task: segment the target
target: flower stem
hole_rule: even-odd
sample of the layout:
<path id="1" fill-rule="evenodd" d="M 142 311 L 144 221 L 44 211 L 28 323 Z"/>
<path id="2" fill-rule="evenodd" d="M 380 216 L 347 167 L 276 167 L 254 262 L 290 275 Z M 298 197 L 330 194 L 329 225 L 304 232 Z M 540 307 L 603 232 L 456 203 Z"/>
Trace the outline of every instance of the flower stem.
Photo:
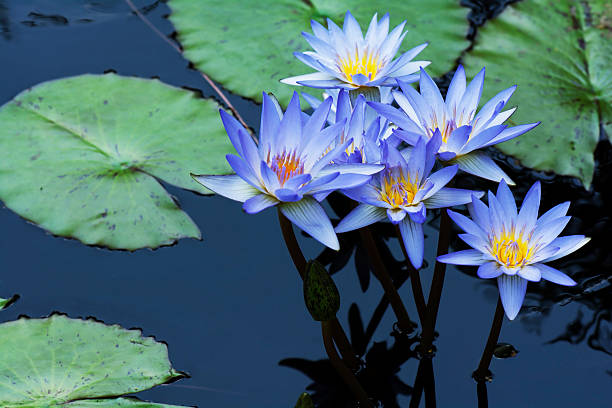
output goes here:
<path id="1" fill-rule="evenodd" d="M 430 292 L 428 298 L 426 318 L 423 324 L 423 331 L 421 341 L 422 350 L 425 352 L 431 352 L 437 317 L 444 281 L 446 268 L 446 264 L 436 261 L 432 281 Z M 447 253 L 449 247 L 451 227 L 450 218 L 445 210 L 441 209 L 440 226 L 437 251 L 437 257 Z"/>
<path id="2" fill-rule="evenodd" d="M 414 329 L 414 324 L 411 320 L 392 280 L 385 266 L 370 229 L 366 227 L 359 230 L 361 238 L 369 257 L 375 274 L 380 282 L 398 320 L 398 326 L 402 331 L 409 332 Z"/>
<path id="3" fill-rule="evenodd" d="M 412 396 L 409 404 L 409 408 L 418 408 L 424 391 L 425 391 L 425 407 L 430 408 L 436 406 L 435 389 L 435 383 L 432 358 L 426 357 L 420 360 L 412 392 Z"/>
<path id="4" fill-rule="evenodd" d="M 478 381 L 480 382 L 477 382 L 477 399 L 478 403 L 477 407 L 480 408 L 488 408 L 488 396 L 486 382 L 482 381 Z"/>
<path id="5" fill-rule="evenodd" d="M 491 379 L 491 373 L 489 370 L 489 366 L 496 346 L 498 341 L 503 321 L 504 311 L 500 296 L 498 300 L 493 320 L 488 339 L 486 344 L 478 367 L 472 375 L 475 380 L 480 383 Z"/>
<path id="6" fill-rule="evenodd" d="M 419 273 L 414 267 L 411 262 L 408 256 L 406 249 L 404 245 L 402 236 L 398 226 L 396 226 L 396 231 L 399 242 L 403 253 L 406 260 L 406 264 L 408 269 L 413 295 L 415 302 L 421 325 L 423 325 L 425 320 L 427 307 L 425 301 Z"/>
<path id="7" fill-rule="evenodd" d="M 327 354 L 336 371 L 342 378 L 345 383 L 351 391 L 357 398 L 361 406 L 366 407 L 373 407 L 366 393 L 361 386 L 353 373 L 347 368 L 339 357 L 335 348 L 332 335 L 333 328 L 331 326 L 331 322 L 322 322 L 322 334 L 324 346 Z"/>
<path id="8" fill-rule="evenodd" d="M 305 280 L 307 262 L 299 246 L 294 232 L 292 224 L 281 212 L 278 208 L 278 215 L 281 231 L 286 245 L 295 266 L 302 280 Z M 359 367 L 360 363 L 344 331 L 336 317 L 330 321 L 332 335 L 342 355 L 344 360 L 349 367 L 356 369 Z"/>

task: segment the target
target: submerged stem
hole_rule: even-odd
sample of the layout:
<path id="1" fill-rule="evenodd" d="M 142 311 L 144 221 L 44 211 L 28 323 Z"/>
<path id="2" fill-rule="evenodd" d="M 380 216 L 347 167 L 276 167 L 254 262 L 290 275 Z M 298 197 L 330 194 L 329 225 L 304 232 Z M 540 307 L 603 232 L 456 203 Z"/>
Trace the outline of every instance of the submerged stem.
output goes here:
<path id="1" fill-rule="evenodd" d="M 428 298 L 426 318 L 423 324 L 423 330 L 421 343 L 424 352 L 430 352 L 433 341 L 437 317 L 444 281 L 446 268 L 446 264 L 436 260 L 430 292 Z M 450 217 L 443 208 L 441 211 L 440 224 L 437 252 L 437 257 L 447 253 L 449 248 L 451 227 Z"/>
<path id="2" fill-rule="evenodd" d="M 337 373 L 340 375 L 345 383 L 357 398 L 361 406 L 366 407 L 373 407 L 366 393 L 361 386 L 353 373 L 347 368 L 339 357 L 334 346 L 334 342 L 332 336 L 333 329 L 330 322 L 322 322 L 322 335 L 325 349 L 328 356 Z"/>
<path id="3" fill-rule="evenodd" d="M 376 243 L 369 228 L 365 227 L 360 230 L 361 238 L 370 259 L 372 267 L 376 276 L 382 285 L 386 295 L 398 320 L 398 326 L 402 331 L 409 332 L 414 329 L 414 324 L 411 320 L 392 280 L 386 268 L 376 245 Z"/>
<path id="4" fill-rule="evenodd" d="M 422 327 L 425 320 L 427 307 L 424 296 L 419 272 L 412 264 L 409 258 L 398 226 L 396 226 L 396 232 L 404 256 L 406 260 L 406 264 L 409 271 L 409 277 L 414 298 L 421 325 Z"/>
<path id="5" fill-rule="evenodd" d="M 295 266 L 302 280 L 305 280 L 307 262 L 299 246 L 294 232 L 292 224 L 281 212 L 278 208 L 278 215 L 281 231 L 286 245 Z M 333 337 L 347 365 L 353 369 L 357 369 L 360 363 L 344 331 L 336 317 L 330 321 Z"/>
<path id="6" fill-rule="evenodd" d="M 498 341 L 503 321 L 504 311 L 503 306 L 501 301 L 501 297 L 499 297 L 489 335 L 478 367 L 472 375 L 475 380 L 480 383 L 491 379 L 491 374 L 489 370 L 489 366 L 496 346 Z"/>

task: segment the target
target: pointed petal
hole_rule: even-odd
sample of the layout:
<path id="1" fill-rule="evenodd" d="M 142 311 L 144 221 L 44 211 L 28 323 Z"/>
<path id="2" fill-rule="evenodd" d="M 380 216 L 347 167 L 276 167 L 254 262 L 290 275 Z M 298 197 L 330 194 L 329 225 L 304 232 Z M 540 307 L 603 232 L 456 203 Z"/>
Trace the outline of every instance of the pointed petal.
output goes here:
<path id="1" fill-rule="evenodd" d="M 478 269 L 477 274 L 479 277 L 484 279 L 495 278 L 499 276 L 503 273 L 499 266 L 496 262 L 493 261 L 482 264 Z"/>
<path id="2" fill-rule="evenodd" d="M 446 103 L 451 113 L 457 111 L 457 107 L 463 96 L 465 92 L 466 86 L 466 78 L 464 69 L 462 65 L 459 65 L 453 76 L 446 95 Z"/>
<path id="3" fill-rule="evenodd" d="M 334 250 L 339 250 L 339 242 L 328 217 L 321 205 L 311 197 L 305 197 L 298 202 L 288 203 L 282 203 L 280 206 L 281 213 L 285 216 L 292 222 L 304 231 L 323 244 Z"/>
<path id="4" fill-rule="evenodd" d="M 264 193 L 261 193 L 249 199 L 244 202 L 243 209 L 246 213 L 250 214 L 254 214 L 279 203 L 279 201 L 274 197 Z"/>
<path id="5" fill-rule="evenodd" d="M 283 202 L 296 202 L 302 199 L 303 195 L 299 192 L 297 192 L 294 190 L 285 188 L 281 188 L 274 191 L 274 194 L 278 199 L 279 200 Z"/>
<path id="6" fill-rule="evenodd" d="M 360 204 L 354 209 L 336 226 L 335 231 L 339 233 L 355 230 L 386 219 L 387 215 L 384 209 L 366 204 Z"/>
<path id="7" fill-rule="evenodd" d="M 556 260 L 567 255 L 572 253 L 576 251 L 589 242 L 591 239 L 590 237 L 586 237 L 582 235 L 574 235 L 570 236 L 558 237 L 550 243 L 550 246 L 559 247 L 558 252 L 553 256 L 547 259 L 543 260 L 547 262 Z"/>
<path id="8" fill-rule="evenodd" d="M 533 267 L 537 267 L 541 274 L 541 278 L 557 284 L 565 286 L 573 286 L 577 284 L 574 280 L 564 273 L 558 270 L 547 265 L 541 264 L 534 264 Z"/>
<path id="9" fill-rule="evenodd" d="M 217 194 L 236 201 L 243 202 L 251 198 L 260 193 L 261 192 L 249 184 L 237 175 L 225 175 L 221 176 L 211 175 L 196 175 L 192 174 L 191 176 L 199 183 Z"/>
<path id="10" fill-rule="evenodd" d="M 405 217 L 407 213 L 403 210 L 399 208 L 396 208 L 392 209 L 387 209 L 387 215 L 392 224 L 397 224 L 402 221 Z"/>
<path id="11" fill-rule="evenodd" d="M 478 266 L 488 261 L 484 256 L 482 252 L 474 249 L 464 250 L 456 252 L 443 255 L 437 257 L 437 261 L 444 263 L 450 264 L 461 265 L 473 265 Z"/>
<path id="12" fill-rule="evenodd" d="M 275 136 L 278 131 L 280 120 L 281 119 L 274 103 L 267 93 L 263 92 L 262 99 L 262 109 L 260 127 L 260 142 L 264 149 L 268 150 L 272 147 Z"/>
<path id="13" fill-rule="evenodd" d="M 485 74 L 485 68 L 483 68 L 474 78 L 467 87 L 465 92 L 462 98 L 458 108 L 458 112 L 463 113 L 469 121 L 473 118 L 481 96 Z"/>
<path id="14" fill-rule="evenodd" d="M 299 96 L 297 92 L 294 92 L 292 98 L 284 115 L 280 123 L 278 132 L 279 138 L 278 143 L 289 151 L 297 148 L 300 144 L 302 137 L 302 132 L 301 111 L 300 107 Z"/>
<path id="15" fill-rule="evenodd" d="M 506 315 L 510 320 L 514 320 L 520 310 L 525 296 L 527 284 L 527 280 L 524 279 L 517 275 L 510 276 L 503 274 L 498 277 L 498 283 L 501 299 Z"/>
<path id="16" fill-rule="evenodd" d="M 562 217 L 566 215 L 568 210 L 570 206 L 570 202 L 568 201 L 557 205 L 546 212 L 537 220 L 536 225 L 538 225 L 549 222 L 550 220 Z"/>
<path id="17" fill-rule="evenodd" d="M 444 187 L 455 175 L 458 169 L 458 165 L 452 165 L 454 166 L 449 166 L 442 169 L 429 176 L 428 181 L 432 183 L 433 187 L 429 191 L 424 197 L 425 200 L 432 196 Z M 464 204 L 470 201 L 461 203 Z M 471 195 L 469 199 L 471 202 Z"/>
<path id="18" fill-rule="evenodd" d="M 424 201 L 426 208 L 430 209 L 451 207 L 468 203 L 472 201 L 472 196 L 481 197 L 485 194 L 483 192 L 445 187 Z"/>
<path id="19" fill-rule="evenodd" d="M 520 209 L 517 220 L 517 227 L 518 231 L 523 231 L 527 233 L 531 232 L 535 225 L 537 220 L 541 195 L 541 186 L 539 180 L 532 185 L 532 186 L 527 193 Z"/>
<path id="20" fill-rule="evenodd" d="M 511 217 L 514 221 L 517 215 L 517 208 L 515 200 L 506 182 L 502 179 L 499 184 L 496 196 L 503 209 L 504 213 Z"/>
<path id="21" fill-rule="evenodd" d="M 261 189 L 260 185 L 261 183 L 254 171 L 242 158 L 231 154 L 227 154 L 226 159 L 231 167 L 237 175 L 257 189 Z"/>
<path id="22" fill-rule="evenodd" d="M 539 125 L 542 122 L 537 122 L 535 123 L 519 125 L 505 129 L 496 136 L 486 143 L 483 144 L 482 147 L 492 146 L 514 138 L 519 136 Z"/>
<path id="23" fill-rule="evenodd" d="M 455 212 L 451 210 L 447 210 L 449 217 L 461 228 L 467 233 L 473 235 L 478 236 L 483 239 L 487 239 L 488 235 L 480 226 L 473 221 L 467 217 L 459 213 Z"/>
<path id="24" fill-rule="evenodd" d="M 536 267 L 529 265 L 523 267 L 518 270 L 518 275 L 523 278 L 529 281 L 536 282 L 540 281 L 542 276 L 540 270 Z"/>
<path id="25" fill-rule="evenodd" d="M 294 86 L 298 86 L 301 85 L 301 82 L 312 81 L 327 81 L 336 80 L 334 76 L 327 72 L 321 72 L 317 71 L 317 72 L 295 76 L 290 77 L 286 78 L 280 80 L 281 83 Z"/>
<path id="26" fill-rule="evenodd" d="M 402 129 L 409 131 L 414 133 L 421 134 L 422 132 L 418 126 L 408 117 L 408 115 L 397 109 L 389 105 L 371 101 L 367 104 L 372 108 L 379 114 L 395 124 Z"/>
<path id="27" fill-rule="evenodd" d="M 424 242 L 423 225 L 415 222 L 409 217 L 405 217 L 399 224 L 400 231 L 406 251 L 411 262 L 415 269 L 418 269 L 422 266 L 424 253 Z"/>
<path id="28" fill-rule="evenodd" d="M 242 155 L 242 149 L 239 138 L 238 133 L 240 129 L 244 131 L 244 127 L 240 123 L 240 122 L 231 115 L 221 109 L 219 110 L 222 122 L 230 140 L 236 151 L 240 155 Z"/>
<path id="29" fill-rule="evenodd" d="M 482 152 L 473 151 L 467 154 L 459 156 L 454 159 L 454 163 L 459 165 L 459 169 L 482 178 L 498 182 L 505 178 L 508 185 L 516 185 L 505 172 L 488 156 Z"/>

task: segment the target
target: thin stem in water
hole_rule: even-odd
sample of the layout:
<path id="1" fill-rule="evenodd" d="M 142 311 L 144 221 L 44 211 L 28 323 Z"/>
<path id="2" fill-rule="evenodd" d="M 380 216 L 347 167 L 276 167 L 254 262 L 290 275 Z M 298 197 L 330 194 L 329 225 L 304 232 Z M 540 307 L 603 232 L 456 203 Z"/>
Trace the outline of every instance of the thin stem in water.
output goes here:
<path id="1" fill-rule="evenodd" d="M 353 373 L 347 368 L 339 357 L 334 346 L 334 342 L 332 336 L 333 329 L 330 324 L 332 322 L 322 322 L 322 335 L 325 349 L 328 356 L 337 373 L 340 375 L 345 383 L 357 398 L 361 406 L 366 407 L 373 407 L 366 393 L 361 386 Z"/>
<path id="2" fill-rule="evenodd" d="M 409 271 L 409 273 L 413 295 L 421 324 L 422 325 L 424 324 L 426 313 L 427 308 L 424 296 L 419 273 L 414 267 L 411 262 L 408 256 L 406 249 L 404 245 L 402 236 L 398 226 L 396 226 L 396 231 L 399 242 L 404 256 L 406 260 L 406 264 Z"/>
<path id="3" fill-rule="evenodd" d="M 376 276 L 382 285 L 386 295 L 398 320 L 398 325 L 400 329 L 406 332 L 412 331 L 414 325 L 410 318 L 393 282 L 385 266 L 370 229 L 366 227 L 359 230 L 361 238 L 370 259 L 372 267 Z"/>
<path id="4" fill-rule="evenodd" d="M 428 298 L 426 319 L 423 324 L 423 330 L 421 343 L 425 352 L 430 352 L 433 341 L 437 317 L 444 281 L 446 268 L 446 264 L 436 261 L 432 281 L 430 292 Z M 447 253 L 449 248 L 451 228 L 450 218 L 445 209 L 441 209 L 440 226 L 437 251 L 437 257 Z"/>
<path id="5" fill-rule="evenodd" d="M 212 81 L 208 75 L 200 71 L 198 71 L 201 75 L 223 102 L 232 112 L 236 118 L 251 135 L 255 142 L 258 142 L 252 134 L 249 127 L 239 113 L 218 86 Z M 128 5 L 135 14 L 156 34 L 180 54 L 183 55 L 181 48 L 166 36 L 135 6 L 131 0 L 125 0 Z"/>
<path id="6" fill-rule="evenodd" d="M 499 297 L 490 331 L 478 368 L 474 372 L 472 376 L 478 382 L 483 382 L 491 379 L 491 374 L 489 370 L 489 366 L 500 335 L 501 329 L 503 323 L 504 311 L 501 299 Z"/>
<path id="7" fill-rule="evenodd" d="M 286 245 L 295 266 L 302 280 L 305 280 L 307 262 L 300 248 L 295 235 L 292 224 L 282 213 L 278 208 L 278 215 L 281 231 Z M 338 347 L 345 361 L 350 368 L 357 369 L 360 363 L 339 321 L 336 318 L 330 321 L 331 328 L 331 332 Z"/>

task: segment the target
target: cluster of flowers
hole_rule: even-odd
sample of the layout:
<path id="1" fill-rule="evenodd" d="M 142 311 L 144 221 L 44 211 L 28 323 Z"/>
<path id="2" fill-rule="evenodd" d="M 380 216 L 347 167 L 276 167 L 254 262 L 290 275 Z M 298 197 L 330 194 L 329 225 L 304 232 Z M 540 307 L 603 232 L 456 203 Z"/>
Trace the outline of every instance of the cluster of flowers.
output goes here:
<path id="1" fill-rule="evenodd" d="M 348 11 L 342 29 L 329 19 L 327 28 L 312 20 L 313 34 L 302 34 L 315 51 L 295 53 L 295 57 L 318 72 L 285 79 L 283 83 L 326 89 L 330 96 L 321 101 L 307 94 L 302 95 L 314 109 L 311 116 L 301 111 L 299 96 L 295 91 L 285 113 L 275 99 L 264 92 L 258 144 L 231 114 L 221 111 L 221 120 L 238 155 L 227 154 L 227 160 L 236 174 L 224 176 L 199 175 L 193 177 L 204 186 L 225 197 L 244 203 L 243 208 L 249 214 L 257 213 L 269 207 L 278 206 L 283 215 L 326 246 L 338 251 L 339 243 L 336 234 L 361 228 L 386 219 L 398 225 L 411 263 L 417 269 L 422 266 L 424 249 L 423 225 L 427 209 L 449 208 L 467 203 L 471 219 L 448 209 L 448 214 L 466 233 L 458 236 L 474 249 L 438 256 L 440 262 L 462 265 L 478 265 L 478 277 L 497 278 L 503 306 L 508 317 L 513 320 L 522 305 L 528 281 L 548 280 L 563 285 L 575 285 L 574 281 L 562 272 L 543 264 L 575 251 L 589 240 L 583 236 L 558 237 L 570 218 L 566 214 L 570 203 L 559 204 L 538 219 L 540 183 L 532 185 L 519 211 L 508 185 L 514 184 L 498 165 L 480 149 L 517 137 L 535 127 L 538 123 L 510 127 L 504 124 L 517 108 L 503 110 L 516 85 L 501 91 L 477 111 L 485 75 L 484 67 L 468 85 L 463 67 L 458 66 L 444 99 L 436 84 L 424 69 L 430 61 L 411 61 L 427 44 L 420 45 L 395 58 L 405 34 L 403 22 L 389 33 L 389 17 L 373 17 L 364 36 L 355 18 Z M 446 187 L 459 170 L 500 183 L 497 194 L 488 193 L 488 206 L 479 200 L 485 193 Z M 320 203 L 333 191 L 339 191 L 357 202 L 356 207 L 334 228 Z M 409 84 L 416 81 L 420 83 L 418 92 Z M 391 106 L 394 99 L 399 109 Z"/>

